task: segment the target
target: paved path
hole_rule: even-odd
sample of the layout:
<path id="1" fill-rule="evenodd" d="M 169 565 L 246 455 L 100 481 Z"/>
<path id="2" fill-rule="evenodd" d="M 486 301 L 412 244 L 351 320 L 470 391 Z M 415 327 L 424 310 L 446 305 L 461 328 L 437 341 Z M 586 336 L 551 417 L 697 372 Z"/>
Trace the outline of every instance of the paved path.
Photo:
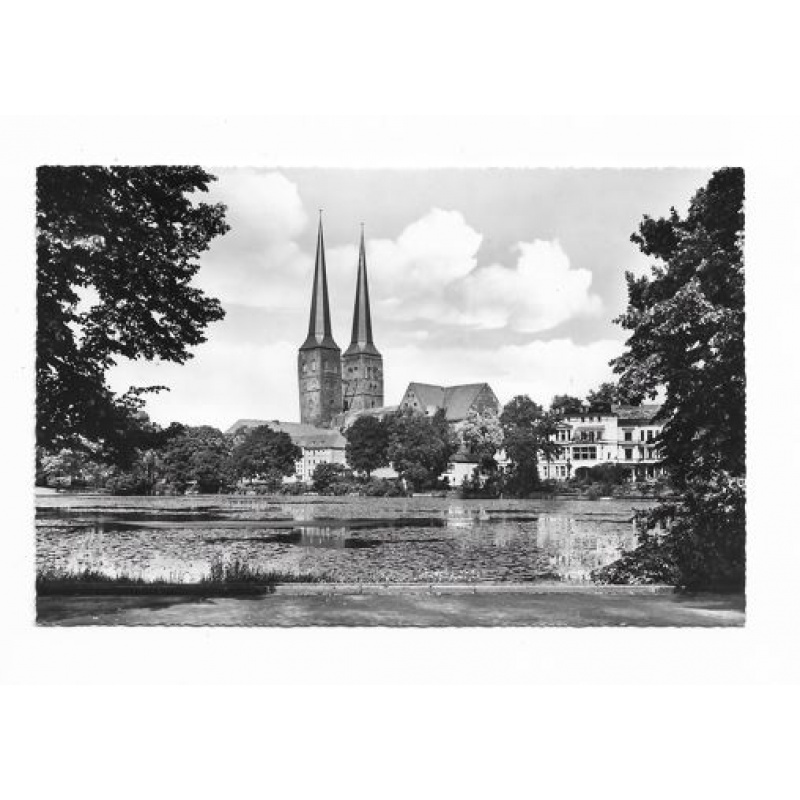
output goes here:
<path id="1" fill-rule="evenodd" d="M 38 624 L 43 625 L 148 625 L 285 626 L 618 626 L 668 626 L 727 627 L 744 625 L 744 597 L 715 595 L 633 595 L 559 592 L 551 593 L 454 594 L 297 596 L 276 595 L 254 598 L 101 597 L 42 597 L 37 600 Z"/>

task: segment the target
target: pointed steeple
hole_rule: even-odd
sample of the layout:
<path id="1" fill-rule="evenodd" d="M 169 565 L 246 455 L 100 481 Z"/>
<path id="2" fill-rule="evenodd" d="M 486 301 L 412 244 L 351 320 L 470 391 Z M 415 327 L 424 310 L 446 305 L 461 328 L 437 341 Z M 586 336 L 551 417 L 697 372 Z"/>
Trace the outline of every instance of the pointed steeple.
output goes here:
<path id="1" fill-rule="evenodd" d="M 371 315 L 365 251 L 363 222 L 362 222 L 356 291 L 351 341 L 345 355 L 356 352 L 379 354 L 373 343 L 372 334 Z"/>
<path id="2" fill-rule="evenodd" d="M 300 350 L 318 347 L 338 349 L 332 336 L 330 317 L 322 219 L 322 211 L 320 210 L 316 256 L 314 278 L 309 323 L 308 336 Z"/>

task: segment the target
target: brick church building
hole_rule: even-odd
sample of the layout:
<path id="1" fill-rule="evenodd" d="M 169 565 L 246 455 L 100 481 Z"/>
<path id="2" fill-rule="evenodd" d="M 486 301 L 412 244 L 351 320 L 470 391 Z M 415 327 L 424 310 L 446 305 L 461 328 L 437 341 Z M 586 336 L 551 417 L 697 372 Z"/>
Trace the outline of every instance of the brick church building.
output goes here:
<path id="1" fill-rule="evenodd" d="M 351 342 L 343 354 L 333 337 L 332 331 L 322 221 L 320 217 L 318 232 L 308 332 L 298 352 L 297 369 L 299 394 L 300 422 L 246 419 L 239 420 L 227 431 L 234 434 L 263 424 L 288 433 L 304 453 L 297 465 L 297 479 L 309 481 L 318 463 L 346 464 L 344 431 L 362 414 L 381 416 L 395 411 L 399 406 L 384 406 L 384 382 L 383 359 L 373 340 L 368 278 L 363 227 L 361 231 L 351 337 Z M 487 383 L 447 387 L 411 382 L 400 403 L 401 408 L 430 415 L 441 409 L 451 424 L 462 422 L 471 411 L 501 410 L 496 397 Z M 386 477 L 396 474 L 388 468 L 381 471 Z"/>
<path id="2" fill-rule="evenodd" d="M 301 423 L 321 427 L 333 426 L 342 414 L 380 408 L 384 405 L 383 360 L 373 341 L 363 226 L 361 234 L 351 341 L 343 355 L 332 337 L 322 223 L 320 218 L 308 334 L 298 353 L 298 376 Z"/>

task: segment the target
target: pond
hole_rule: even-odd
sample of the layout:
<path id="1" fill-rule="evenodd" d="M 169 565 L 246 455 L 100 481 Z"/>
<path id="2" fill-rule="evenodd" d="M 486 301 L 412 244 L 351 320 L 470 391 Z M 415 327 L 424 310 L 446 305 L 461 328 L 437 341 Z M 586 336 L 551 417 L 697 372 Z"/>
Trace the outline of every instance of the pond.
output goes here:
<path id="1" fill-rule="evenodd" d="M 634 510 L 651 507 L 652 502 L 631 500 L 461 500 L 435 497 L 377 498 L 210 496 L 178 497 L 120 497 L 60 494 L 36 496 L 36 560 L 38 569 L 79 570 L 90 568 L 112 575 L 119 574 L 182 581 L 197 581 L 216 559 L 241 559 L 253 567 L 293 574 L 312 574 L 334 582 L 446 583 L 527 581 L 581 583 L 589 581 L 591 571 L 616 559 L 621 551 L 635 544 Z"/>

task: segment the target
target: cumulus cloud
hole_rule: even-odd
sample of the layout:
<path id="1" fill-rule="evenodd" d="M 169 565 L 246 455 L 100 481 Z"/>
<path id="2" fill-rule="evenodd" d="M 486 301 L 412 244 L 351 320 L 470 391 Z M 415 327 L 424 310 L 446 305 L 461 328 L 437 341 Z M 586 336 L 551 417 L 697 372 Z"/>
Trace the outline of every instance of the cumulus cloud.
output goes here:
<path id="1" fill-rule="evenodd" d="M 228 208 L 226 218 L 231 228 L 228 234 L 213 241 L 207 253 L 203 255 L 197 285 L 223 302 L 271 308 L 301 308 L 307 299 L 306 287 L 312 268 L 312 255 L 303 251 L 295 240 L 308 225 L 308 218 L 296 185 L 280 173 L 243 169 L 223 172 L 209 192 L 208 201 L 225 203 Z"/>
<path id="2" fill-rule="evenodd" d="M 442 321 L 442 299 L 453 284 L 470 273 L 477 265 L 477 252 L 483 237 L 468 225 L 460 212 L 435 208 L 405 227 L 396 239 L 367 239 L 366 246 L 370 275 L 370 291 L 374 316 L 397 320 L 421 319 Z M 327 261 L 332 292 L 345 297 L 353 293 L 358 250 L 354 245 L 327 249 Z"/>
<path id="3" fill-rule="evenodd" d="M 518 258 L 515 265 L 511 267 L 495 264 L 475 270 L 454 285 L 453 302 L 455 308 L 452 316 L 458 323 L 483 328 L 500 328 L 508 326 L 519 332 L 534 333 L 550 329 L 578 315 L 598 313 L 602 305 L 600 299 L 590 291 L 592 275 L 588 270 L 571 268 L 569 259 L 558 242 L 536 240 L 517 244 Z"/>
<path id="4" fill-rule="evenodd" d="M 470 329 L 509 329 L 523 333 L 544 332 L 576 316 L 596 314 L 602 306 L 599 297 L 591 292 L 592 272 L 572 267 L 568 256 L 557 241 L 518 242 L 511 262 L 478 266 L 478 252 L 484 236 L 471 227 L 459 211 L 434 208 L 405 227 L 395 239 L 367 239 L 374 317 L 389 321 L 438 323 Z M 198 286 L 224 302 L 265 308 L 304 311 L 309 300 L 314 253 L 303 250 L 296 239 L 307 229 L 309 219 L 296 185 L 281 173 L 245 169 L 224 172 L 213 187 L 210 199 L 226 203 L 231 232 L 213 242 L 198 277 Z M 332 311 L 337 329 L 349 327 L 358 249 L 353 245 L 326 248 Z"/>
<path id="5" fill-rule="evenodd" d="M 569 258 L 558 242 L 539 240 L 518 243 L 515 249 L 516 259 L 511 266 L 497 263 L 478 267 L 477 256 L 483 237 L 468 224 L 460 212 L 434 209 L 405 228 L 395 240 L 379 239 L 369 240 L 366 245 L 371 277 L 371 293 L 376 313 L 396 320 L 411 321 L 415 320 L 481 329 L 496 329 L 508 327 L 517 332 L 534 333 L 548 330 L 576 316 L 597 314 L 602 306 L 600 298 L 591 292 L 592 275 L 589 270 L 572 268 Z M 334 284 L 342 293 L 352 289 L 343 279 L 351 280 L 357 254 L 355 246 L 331 250 L 328 261 Z"/>

